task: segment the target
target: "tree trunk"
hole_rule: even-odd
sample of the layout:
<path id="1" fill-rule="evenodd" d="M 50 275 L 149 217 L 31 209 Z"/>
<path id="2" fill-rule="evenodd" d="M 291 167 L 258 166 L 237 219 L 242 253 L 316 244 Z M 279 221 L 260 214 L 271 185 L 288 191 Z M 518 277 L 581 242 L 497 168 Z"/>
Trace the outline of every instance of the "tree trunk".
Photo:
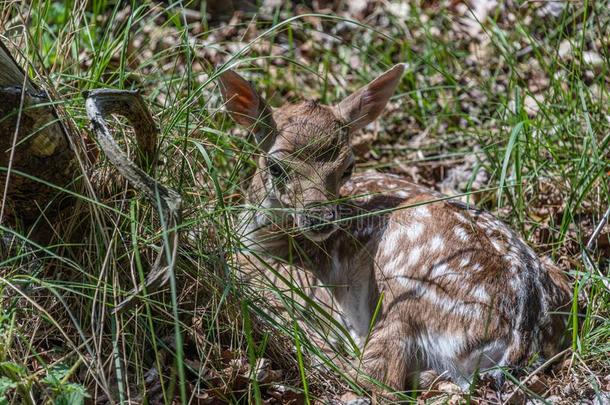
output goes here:
<path id="1" fill-rule="evenodd" d="M 77 160 L 64 126 L 61 123 L 46 93 L 40 91 L 25 75 L 4 45 L 0 43 L 0 223 L 7 222 L 13 226 L 18 223 L 27 228 L 37 223 L 53 222 L 59 210 L 73 204 L 73 199 L 60 189 L 75 189 L 73 182 L 75 174 L 79 172 Z"/>

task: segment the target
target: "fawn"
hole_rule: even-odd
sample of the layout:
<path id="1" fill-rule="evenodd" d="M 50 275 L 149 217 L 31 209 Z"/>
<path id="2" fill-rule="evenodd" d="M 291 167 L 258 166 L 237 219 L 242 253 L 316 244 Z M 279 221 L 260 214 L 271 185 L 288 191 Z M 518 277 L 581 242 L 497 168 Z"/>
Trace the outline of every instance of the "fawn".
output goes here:
<path id="1" fill-rule="evenodd" d="M 373 173 L 353 174 L 354 155 L 350 146 L 351 135 L 378 117 L 396 88 L 404 69 L 403 65 L 396 65 L 334 106 L 326 106 L 313 101 L 271 109 L 249 83 L 235 72 L 227 70 L 218 77 L 226 108 L 235 122 L 251 130 L 261 151 L 246 198 L 249 209 L 242 212 L 241 223 L 246 225 L 240 240 L 252 251 L 283 259 L 311 273 L 331 290 L 341 321 L 362 350 L 361 371 L 395 390 L 405 390 L 424 372 L 447 376 L 466 387 L 476 372 L 484 370 L 501 382 L 503 368 L 521 368 L 535 355 L 550 356 L 559 349 L 566 325 L 566 315 L 559 312 L 569 304 L 571 292 L 566 277 L 549 261 L 541 261 L 530 247 L 514 232 L 490 214 L 473 208 L 391 174 Z"/>

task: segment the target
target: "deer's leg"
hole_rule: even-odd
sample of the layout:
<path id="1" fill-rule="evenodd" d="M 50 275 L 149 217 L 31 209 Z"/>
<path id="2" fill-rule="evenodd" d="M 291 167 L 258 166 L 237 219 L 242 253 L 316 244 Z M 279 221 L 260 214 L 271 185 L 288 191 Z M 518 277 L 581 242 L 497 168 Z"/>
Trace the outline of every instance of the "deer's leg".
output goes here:
<path id="1" fill-rule="evenodd" d="M 364 349 L 362 360 L 360 365 L 360 369 L 363 373 L 384 384 L 396 391 L 404 391 L 408 380 L 415 370 L 415 358 L 409 350 L 410 345 L 405 343 L 404 335 L 395 331 L 393 327 L 386 327 L 382 324 L 378 324 L 372 332 Z M 375 385 L 360 378 L 364 385 L 376 390 Z"/>

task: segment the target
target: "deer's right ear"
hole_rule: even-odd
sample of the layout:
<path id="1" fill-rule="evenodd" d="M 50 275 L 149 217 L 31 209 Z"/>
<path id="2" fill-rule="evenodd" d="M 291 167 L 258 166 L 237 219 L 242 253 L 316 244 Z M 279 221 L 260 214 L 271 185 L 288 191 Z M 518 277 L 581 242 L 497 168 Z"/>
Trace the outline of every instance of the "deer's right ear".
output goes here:
<path id="1" fill-rule="evenodd" d="M 368 84 L 352 94 L 339 103 L 335 108 L 339 116 L 349 127 L 352 132 L 357 130 L 367 125 L 379 116 L 395 90 L 404 71 L 405 64 L 397 64 Z"/>
<path id="2" fill-rule="evenodd" d="M 220 87 L 221 93 L 225 103 L 225 107 L 235 122 L 252 130 L 256 138 L 258 145 L 264 150 L 268 150 L 272 143 L 275 132 L 275 124 L 271 114 L 271 110 L 267 105 L 263 98 L 254 90 L 250 83 L 232 70 L 227 70 L 219 76 Z"/>

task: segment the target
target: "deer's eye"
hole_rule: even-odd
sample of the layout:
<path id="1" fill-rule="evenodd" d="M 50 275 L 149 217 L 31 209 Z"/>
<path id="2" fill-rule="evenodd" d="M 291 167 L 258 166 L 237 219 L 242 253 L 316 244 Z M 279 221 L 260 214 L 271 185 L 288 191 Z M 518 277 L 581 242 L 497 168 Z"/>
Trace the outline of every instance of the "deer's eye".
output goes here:
<path id="1" fill-rule="evenodd" d="M 343 179 L 348 179 L 353 173 L 354 167 L 354 163 L 351 163 L 345 170 L 342 176 Z"/>
<path id="2" fill-rule="evenodd" d="M 277 160 L 270 158 L 267 161 L 267 168 L 272 176 L 277 178 L 282 176 L 286 173 L 282 166 Z"/>

